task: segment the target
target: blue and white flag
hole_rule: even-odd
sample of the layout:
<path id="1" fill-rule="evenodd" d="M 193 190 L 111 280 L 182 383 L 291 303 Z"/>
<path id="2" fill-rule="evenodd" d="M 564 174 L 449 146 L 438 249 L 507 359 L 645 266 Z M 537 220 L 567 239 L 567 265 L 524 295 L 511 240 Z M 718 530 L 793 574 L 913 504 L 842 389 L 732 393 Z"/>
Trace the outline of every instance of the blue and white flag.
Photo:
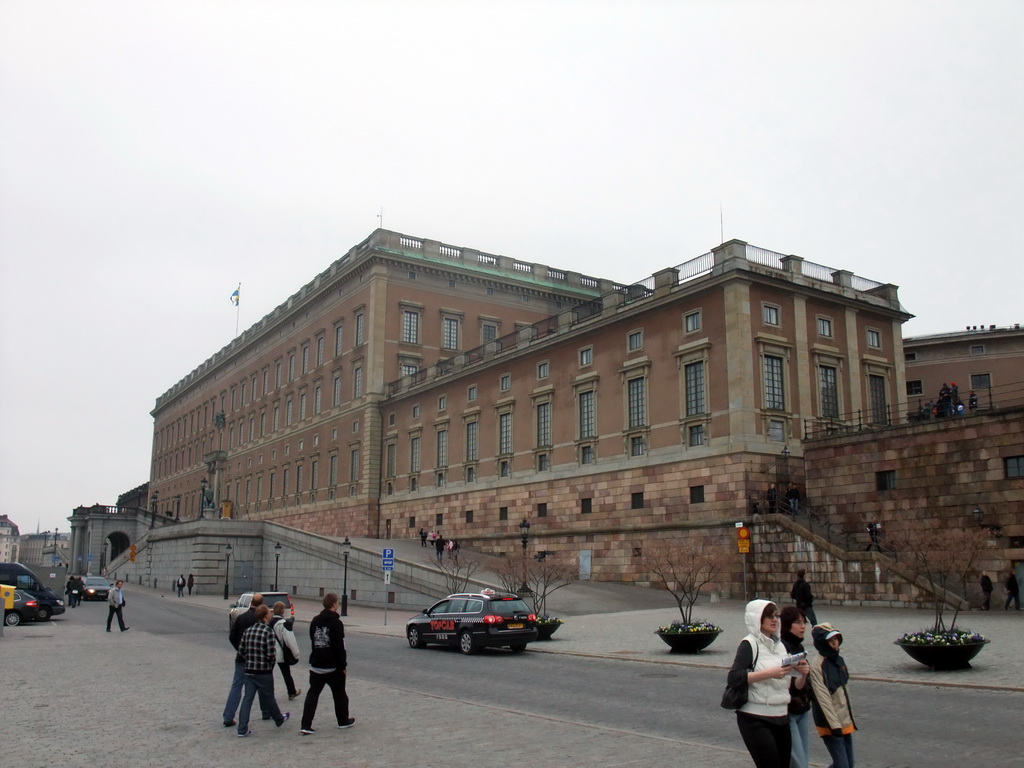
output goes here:
<path id="1" fill-rule="evenodd" d="M 237 289 L 229 296 L 230 300 L 235 306 L 239 306 L 240 292 L 240 283 Z"/>

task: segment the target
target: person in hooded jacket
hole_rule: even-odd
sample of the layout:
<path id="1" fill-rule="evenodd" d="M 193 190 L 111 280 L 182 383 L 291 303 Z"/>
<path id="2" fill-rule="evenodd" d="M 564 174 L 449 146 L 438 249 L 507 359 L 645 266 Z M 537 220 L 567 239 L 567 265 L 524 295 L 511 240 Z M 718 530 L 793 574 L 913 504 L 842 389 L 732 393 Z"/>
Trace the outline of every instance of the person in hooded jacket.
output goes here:
<path id="1" fill-rule="evenodd" d="M 820 655 L 812 661 L 810 673 L 813 718 L 818 732 L 833 761 L 833 768 L 854 768 L 854 760 L 852 735 L 856 728 L 847 690 L 848 672 L 845 662 L 839 653 L 843 635 L 830 624 L 824 623 L 813 627 L 812 634 L 814 647 Z"/>
<path id="2" fill-rule="evenodd" d="M 806 680 L 808 665 L 804 659 L 797 666 L 782 666 L 787 654 L 779 634 L 779 615 L 777 606 L 769 600 L 755 599 L 748 603 L 745 610 L 745 623 L 750 632 L 741 642 L 728 676 L 728 685 L 739 688 L 746 681 L 747 689 L 747 701 L 737 711 L 737 725 L 745 745 L 757 768 L 789 768 L 791 752 L 791 737 L 788 719 L 788 706 L 790 701 L 789 680 L 792 672 Z"/>
<path id="3" fill-rule="evenodd" d="M 309 630 L 312 648 L 309 660 L 309 685 L 304 703 L 300 733 L 308 736 L 316 732 L 312 725 L 321 691 L 327 685 L 332 691 L 338 728 L 345 729 L 354 726 L 355 719 L 349 716 L 349 699 L 345 689 L 347 669 L 347 654 L 344 641 L 344 626 L 339 615 L 339 599 L 337 593 L 327 593 L 322 602 L 324 609 L 311 622 Z"/>
<path id="4" fill-rule="evenodd" d="M 810 718 L 810 688 L 806 677 L 790 678 L 790 700 L 788 708 L 789 722 L 792 744 L 791 751 L 790 768 L 809 768 L 808 722 Z M 788 654 L 804 652 L 803 641 L 807 626 L 807 618 L 802 610 L 795 606 L 786 606 L 780 614 L 781 638 Z"/>
<path id="5" fill-rule="evenodd" d="M 301 689 L 296 688 L 291 672 L 291 666 L 286 659 L 285 652 L 286 647 L 290 650 L 293 658 L 298 659 L 300 651 L 293 630 L 294 618 L 284 619 L 284 613 L 285 607 L 283 602 L 276 602 L 272 608 L 273 615 L 270 625 L 275 637 L 276 651 L 276 662 L 286 686 L 289 700 L 293 700 L 301 693 Z"/>

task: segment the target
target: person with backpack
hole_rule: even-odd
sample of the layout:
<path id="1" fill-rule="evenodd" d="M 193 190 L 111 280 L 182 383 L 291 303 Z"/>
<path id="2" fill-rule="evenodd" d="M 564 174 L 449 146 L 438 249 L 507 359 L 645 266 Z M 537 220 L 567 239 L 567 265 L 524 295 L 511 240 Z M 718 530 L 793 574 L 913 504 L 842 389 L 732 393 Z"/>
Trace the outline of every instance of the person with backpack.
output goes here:
<path id="1" fill-rule="evenodd" d="M 175 583 L 176 588 L 177 592 L 179 598 L 183 597 L 183 593 L 186 585 L 186 580 L 183 574 L 180 574 L 178 578 Z"/>
<path id="2" fill-rule="evenodd" d="M 294 619 L 284 619 L 285 604 L 277 601 L 272 608 L 273 615 L 270 625 L 275 637 L 276 648 L 276 662 L 286 686 L 289 700 L 293 700 L 302 693 L 301 689 L 296 688 L 291 672 L 291 666 L 298 663 L 300 650 L 293 629 Z"/>
<path id="3" fill-rule="evenodd" d="M 787 651 L 781 640 L 779 629 L 780 623 L 778 608 L 773 602 L 757 598 L 748 603 L 745 610 L 745 622 L 750 633 L 741 641 L 728 676 L 728 687 L 746 690 L 746 701 L 736 710 L 737 724 L 745 745 L 757 768 L 789 768 L 792 745 L 788 714 L 790 699 L 789 683 L 792 673 L 805 683 L 809 668 L 804 658 L 798 664 L 783 666 Z"/>

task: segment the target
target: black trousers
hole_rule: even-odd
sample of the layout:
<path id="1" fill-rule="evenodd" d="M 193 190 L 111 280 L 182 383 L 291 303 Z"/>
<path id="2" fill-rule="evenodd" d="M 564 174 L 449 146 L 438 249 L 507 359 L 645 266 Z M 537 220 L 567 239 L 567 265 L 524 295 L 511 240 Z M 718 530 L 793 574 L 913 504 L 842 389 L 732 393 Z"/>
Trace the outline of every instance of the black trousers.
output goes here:
<path id="1" fill-rule="evenodd" d="M 337 724 L 341 725 L 349 719 L 349 700 L 345 688 L 346 675 L 343 670 L 336 670 L 332 673 L 320 674 L 311 671 L 309 675 L 309 685 L 304 702 L 301 725 L 303 729 L 311 728 L 315 715 L 320 694 L 325 686 L 330 686 L 333 695 Z"/>
<path id="2" fill-rule="evenodd" d="M 277 665 L 280 671 L 286 687 L 287 692 L 290 697 L 295 695 L 296 689 L 291 672 L 290 666 L 286 663 L 280 662 Z"/>
<path id="3" fill-rule="evenodd" d="M 107 618 L 106 628 L 109 632 L 111 628 L 112 621 L 116 613 L 116 615 L 120 630 L 124 632 L 125 626 L 122 613 L 122 606 L 117 606 L 109 605 L 108 620 Z"/>
<path id="4" fill-rule="evenodd" d="M 737 724 L 745 745 L 753 760 L 756 768 L 790 768 L 791 734 L 787 717 L 769 718 L 737 712 Z"/>

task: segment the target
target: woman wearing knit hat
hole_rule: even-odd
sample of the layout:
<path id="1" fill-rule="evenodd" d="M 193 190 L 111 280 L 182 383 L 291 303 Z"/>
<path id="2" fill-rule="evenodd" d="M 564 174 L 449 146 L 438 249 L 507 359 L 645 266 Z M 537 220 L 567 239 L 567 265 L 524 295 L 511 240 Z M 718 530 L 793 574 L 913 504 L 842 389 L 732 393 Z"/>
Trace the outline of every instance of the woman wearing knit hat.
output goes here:
<path id="1" fill-rule="evenodd" d="M 813 719 L 819 735 L 833 760 L 833 768 L 854 768 L 852 734 L 857 729 L 853 718 L 847 687 L 849 677 L 846 663 L 838 652 L 842 642 L 842 634 L 830 624 L 824 623 L 812 628 L 813 643 L 820 656 L 812 660 L 810 671 Z"/>

